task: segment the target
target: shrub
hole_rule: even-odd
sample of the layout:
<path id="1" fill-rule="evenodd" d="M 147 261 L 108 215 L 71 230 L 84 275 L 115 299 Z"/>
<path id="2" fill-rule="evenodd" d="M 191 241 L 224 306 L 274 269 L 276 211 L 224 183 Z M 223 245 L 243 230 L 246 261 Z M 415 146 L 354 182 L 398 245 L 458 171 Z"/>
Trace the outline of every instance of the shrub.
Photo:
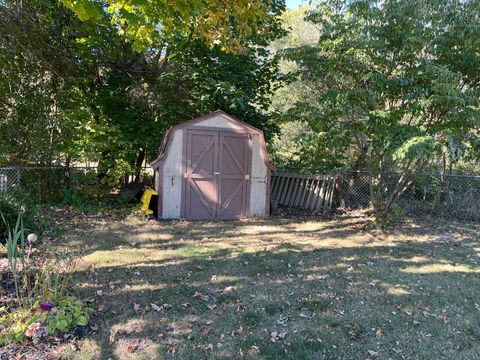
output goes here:
<path id="1" fill-rule="evenodd" d="M 4 221 L 0 220 L 0 240 L 3 244 L 5 238 L 7 235 L 7 228 L 6 223 L 10 224 L 14 224 L 21 213 L 23 220 L 26 229 L 33 230 L 34 228 L 33 216 L 31 212 L 26 210 L 23 201 L 20 201 L 21 195 L 17 193 L 13 193 L 9 195 L 0 193 L 0 212 L 6 220 Z"/>
<path id="2" fill-rule="evenodd" d="M 4 195 L 0 195 L 0 211 L 3 215 L 7 223 L 13 224 L 16 220 L 18 215 L 21 210 L 21 208 L 17 202 L 12 198 Z M 0 221 L 0 234 L 3 238 L 7 231 L 7 227 L 4 221 Z"/>

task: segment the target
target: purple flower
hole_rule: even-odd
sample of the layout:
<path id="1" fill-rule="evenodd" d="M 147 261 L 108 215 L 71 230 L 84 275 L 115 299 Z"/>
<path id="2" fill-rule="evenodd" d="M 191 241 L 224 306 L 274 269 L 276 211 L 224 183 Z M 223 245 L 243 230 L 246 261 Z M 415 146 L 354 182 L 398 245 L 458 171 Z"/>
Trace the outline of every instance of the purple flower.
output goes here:
<path id="1" fill-rule="evenodd" d="M 52 309 L 53 305 L 51 303 L 47 302 L 39 302 L 39 306 L 41 310 L 46 311 L 48 311 Z"/>

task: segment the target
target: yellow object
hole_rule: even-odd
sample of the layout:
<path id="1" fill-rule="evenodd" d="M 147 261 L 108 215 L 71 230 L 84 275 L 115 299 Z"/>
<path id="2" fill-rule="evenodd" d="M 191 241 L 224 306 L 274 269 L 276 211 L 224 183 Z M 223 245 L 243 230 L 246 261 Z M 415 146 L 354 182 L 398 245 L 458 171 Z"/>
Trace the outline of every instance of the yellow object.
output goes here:
<path id="1" fill-rule="evenodd" d="M 142 196 L 140 201 L 141 203 L 141 210 L 148 216 L 153 215 L 153 210 L 149 209 L 150 202 L 153 195 L 158 195 L 158 192 L 149 187 L 147 187 L 144 192 Z"/>

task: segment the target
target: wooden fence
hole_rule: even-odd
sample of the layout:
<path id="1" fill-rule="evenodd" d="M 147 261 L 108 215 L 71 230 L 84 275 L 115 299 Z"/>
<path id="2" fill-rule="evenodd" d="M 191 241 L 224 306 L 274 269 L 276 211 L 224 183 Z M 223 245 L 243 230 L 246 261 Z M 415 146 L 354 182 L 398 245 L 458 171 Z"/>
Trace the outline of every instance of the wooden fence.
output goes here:
<path id="1" fill-rule="evenodd" d="M 307 210 L 315 212 L 325 212 L 331 210 L 332 208 L 336 182 L 336 176 L 332 175 L 327 175 L 315 176 L 287 173 L 276 173 L 272 176 L 271 185 L 271 199 L 273 207 L 282 206 Z"/>

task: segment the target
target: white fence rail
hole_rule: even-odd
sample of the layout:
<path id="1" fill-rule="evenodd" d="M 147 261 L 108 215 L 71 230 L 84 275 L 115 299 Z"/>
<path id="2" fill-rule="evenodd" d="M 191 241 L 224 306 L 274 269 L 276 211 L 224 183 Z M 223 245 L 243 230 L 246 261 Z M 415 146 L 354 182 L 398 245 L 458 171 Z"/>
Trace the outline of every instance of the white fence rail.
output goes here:
<path id="1" fill-rule="evenodd" d="M 275 173 L 272 177 L 271 199 L 274 207 L 280 206 L 303 209 L 315 212 L 325 212 L 332 209 L 336 178 L 334 175 L 327 175 L 313 176 L 289 173 Z"/>

